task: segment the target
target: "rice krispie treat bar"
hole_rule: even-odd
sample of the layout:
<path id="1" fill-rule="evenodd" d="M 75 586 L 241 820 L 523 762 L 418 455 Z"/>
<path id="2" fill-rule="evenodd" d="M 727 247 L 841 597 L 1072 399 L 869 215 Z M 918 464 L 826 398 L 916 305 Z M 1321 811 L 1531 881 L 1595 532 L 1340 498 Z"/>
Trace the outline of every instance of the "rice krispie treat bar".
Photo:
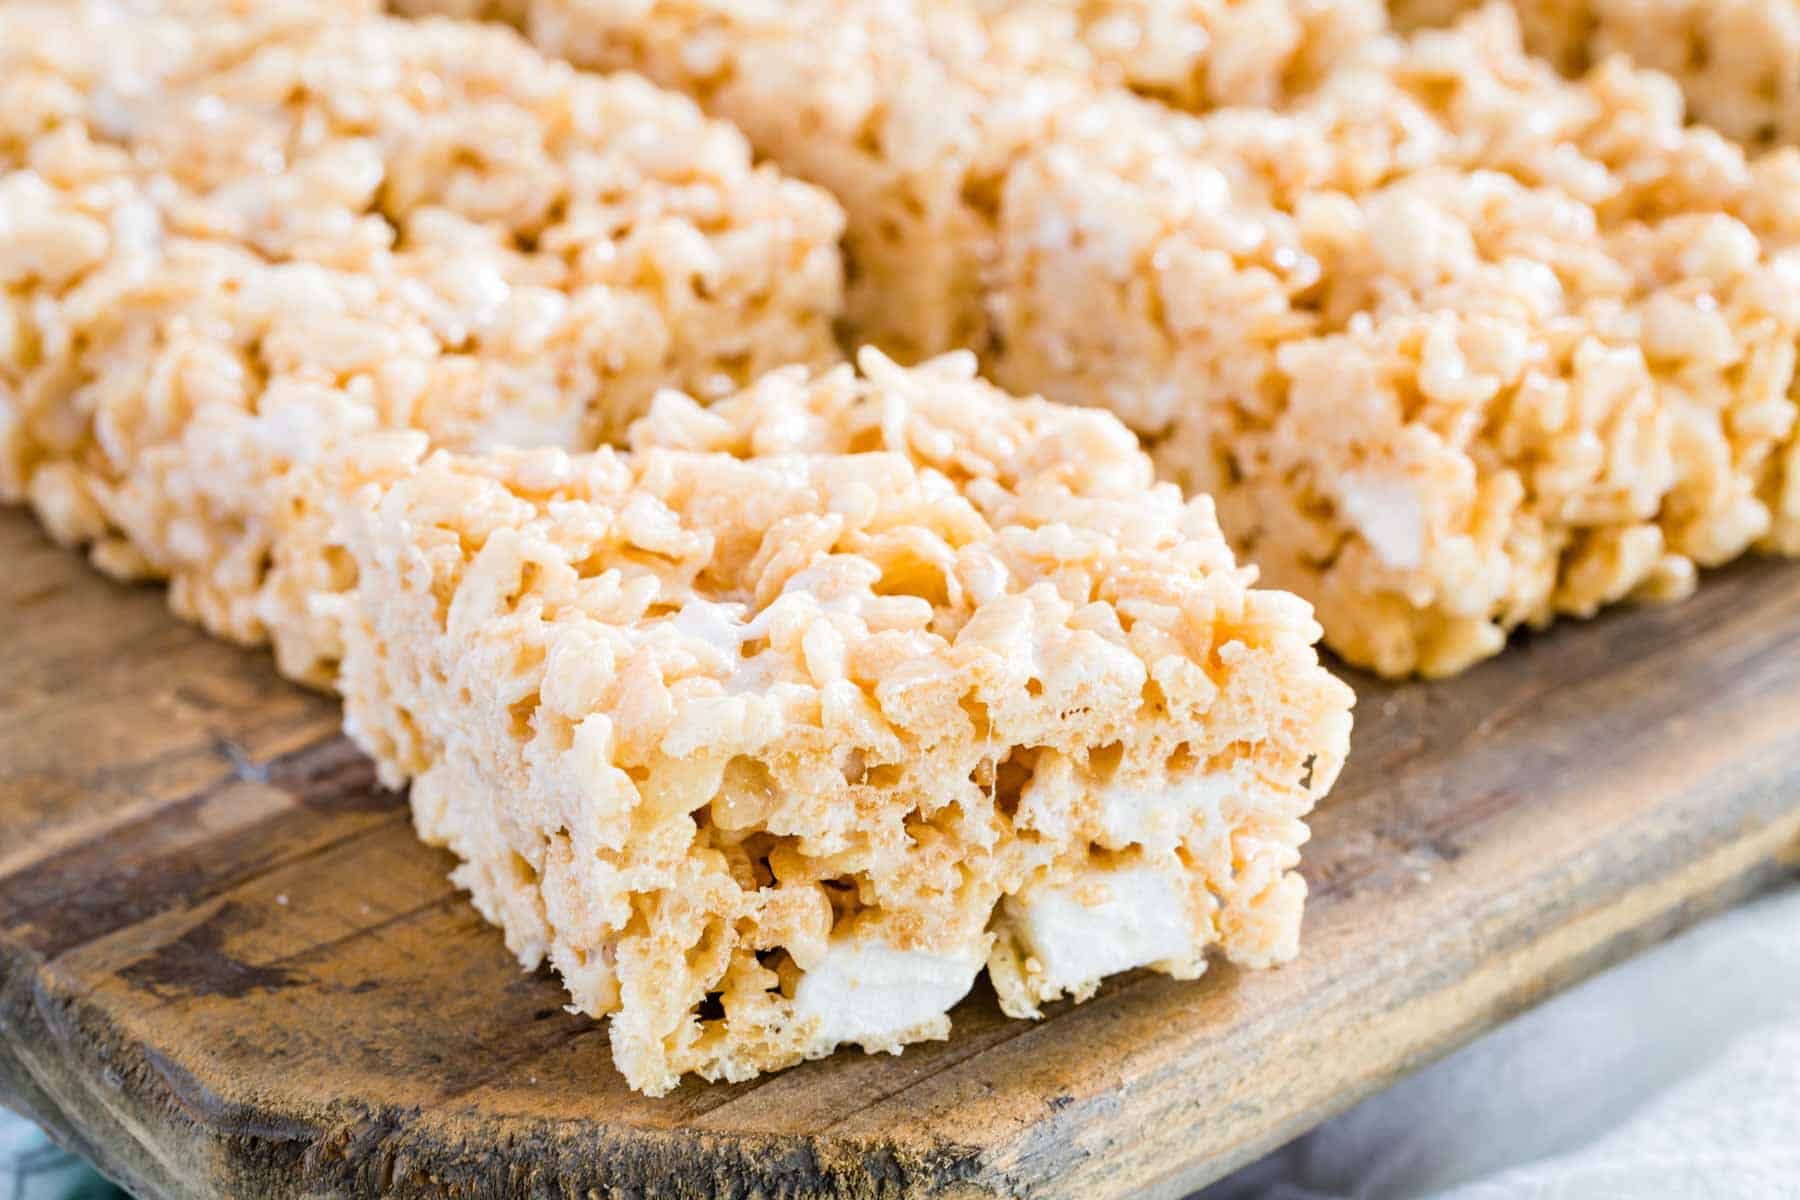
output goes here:
<path id="1" fill-rule="evenodd" d="M 1791 0 L 1510 0 L 1520 13 L 1528 47 L 1574 74 L 1614 53 L 1624 53 L 1640 66 L 1665 72 L 1679 81 L 1693 118 L 1751 146 L 1800 143 L 1800 7 Z M 1485 0 L 1393 0 L 1395 20 L 1409 26 L 1446 23 Z"/>
<path id="2" fill-rule="evenodd" d="M 831 191 L 847 209 L 848 314 L 853 331 L 909 362 L 956 347 L 984 351 L 990 340 L 983 278 L 994 262 L 993 225 L 1001 180 L 1013 161 L 1038 145 L 1053 114 L 1081 110 L 1101 91 L 1121 83 L 1195 104 L 1268 103 L 1306 85 L 1385 17 L 1378 0 L 792 0 L 529 0 L 472 6 L 464 0 L 407 0 L 405 10 L 481 11 L 518 20 L 540 48 L 586 67 L 632 69 L 697 98 L 708 111 L 743 128 L 761 155 Z"/>
<path id="3" fill-rule="evenodd" d="M 1309 609 L 1290 595 L 1249 589 L 1202 498 L 1184 502 L 1111 415 L 1008 398 L 975 379 L 972 356 L 954 355 L 908 371 L 869 351 L 855 372 L 780 371 L 710 410 L 670 392 L 633 431 L 631 454 L 537 451 L 420 458 L 417 439 L 351 469 L 388 478 L 363 486 L 345 519 L 358 574 L 343 681 L 349 729 L 395 784 L 409 777 L 419 831 L 464 859 L 456 876 L 526 964 L 553 961 L 583 1012 L 609 1015 L 615 1060 L 633 1087 L 660 1095 L 686 1073 L 737 1080 L 853 1043 L 875 1052 L 946 1034 L 949 1012 L 985 966 L 1007 1013 L 1029 1017 L 1057 996 L 1087 997 L 1102 977 L 1140 965 L 1192 978 L 1214 948 L 1242 965 L 1269 965 L 1293 954 L 1305 885 L 1294 872 L 1308 808 L 1331 786 L 1346 748 L 1352 693 L 1318 665 Z"/>
<path id="4" fill-rule="evenodd" d="M 1063 400 L 1107 404 L 1150 439 L 1167 474 L 1214 497 L 1238 552 L 1315 604 L 1334 649 L 1385 674 L 1452 672 L 1500 649 L 1508 630 L 1629 598 L 1681 595 L 1696 571 L 1753 547 L 1800 550 L 1800 474 L 1792 393 L 1800 313 L 1800 256 L 1794 251 L 1800 159 L 1782 154 L 1753 162 L 1713 133 L 1682 127 L 1679 99 L 1665 79 L 1614 62 L 1573 86 L 1521 52 L 1510 13 L 1495 9 L 1453 30 L 1387 41 L 1289 113 L 1232 111 L 1190 121 L 1117 102 L 1058 125 L 1052 145 L 1010 172 L 1003 191 L 996 306 L 1002 382 Z"/>
<path id="5" fill-rule="evenodd" d="M 781 363 L 835 361 L 832 323 L 841 306 L 840 210 L 823 192 L 752 164 L 744 139 L 691 104 L 635 78 L 599 79 L 546 59 L 503 28 L 408 22 L 341 11 L 332 21 L 281 20 L 281 4 L 257 8 L 252 30 L 235 30 L 228 7 L 192 0 L 165 10 L 85 4 L 60 23 L 35 4 L 0 5 L 0 155 L 0 460 L 0 497 L 31 502 L 59 539 L 92 545 L 95 561 L 114 574 L 169 578 L 177 611 L 234 640 L 273 639 L 284 671 L 315 683 L 328 679 L 337 650 L 330 625 L 311 614 L 313 592 L 341 585 L 347 562 L 330 548 L 307 466 L 374 428 L 415 428 L 459 448 L 548 444 L 582 450 L 619 435 L 663 384 L 714 397 Z M 143 71 L 115 61 L 134 42 L 160 47 Z"/>
<path id="6" fill-rule="evenodd" d="M 29 33 L 33 2 L 18 6 L 21 108 L 54 110 L 17 162 L 42 172 L 114 167 L 153 182 L 174 230 L 238 242 L 266 256 L 369 270 L 382 250 L 418 248 L 422 260 L 439 240 L 459 257 L 473 249 L 470 224 L 503 252 L 469 265 L 457 322 L 494 305 L 500 289 L 521 284 L 557 290 L 578 303 L 597 285 L 639 291 L 652 300 L 666 329 L 644 331 L 668 356 L 703 359 L 613 384 L 589 417 L 589 439 L 618 436 L 663 383 L 721 396 L 776 364 L 821 361 L 822 331 L 840 307 L 839 209 L 818 190 L 750 165 L 741 134 L 699 115 L 690 102 L 628 78 L 602 79 L 550 61 L 502 29 L 464 22 L 355 18 L 361 3 L 333 0 L 330 19 L 282 19 L 288 0 L 254 10 L 244 23 L 264 39 L 230 33 L 235 5 L 224 0 L 185 0 L 138 18 L 124 1 L 64 35 L 82 46 L 136 38 L 179 46 L 153 55 L 160 76 L 122 67 L 97 78 Z M 32 104 L 58 82 L 73 84 L 78 106 Z M 103 165 L 92 161 L 117 147 L 125 155 Z M 594 313 L 556 314 L 584 324 Z M 89 51 L 109 67 L 113 50 Z"/>

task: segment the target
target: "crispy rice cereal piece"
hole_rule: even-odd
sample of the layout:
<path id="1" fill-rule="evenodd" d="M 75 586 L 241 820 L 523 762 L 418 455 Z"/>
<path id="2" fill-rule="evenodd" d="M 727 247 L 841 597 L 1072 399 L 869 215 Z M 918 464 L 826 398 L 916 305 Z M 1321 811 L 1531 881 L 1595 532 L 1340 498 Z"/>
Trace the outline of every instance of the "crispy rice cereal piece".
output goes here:
<path id="1" fill-rule="evenodd" d="M 409 17 L 442 16 L 465 20 L 486 20 L 521 25 L 526 21 L 531 0 L 387 0 L 387 7 L 390 11 Z"/>
<path id="2" fill-rule="evenodd" d="M 779 371 L 710 411 L 670 392 L 635 429 L 630 455 L 538 452 L 417 459 L 419 442 L 355 466 L 391 477 L 358 492 L 345 521 L 359 573 L 343 679 L 348 727 L 393 784 L 409 778 L 419 831 L 464 859 L 455 876 L 528 966 L 549 957 L 584 1012 L 610 1015 L 615 1060 L 633 1087 L 660 1095 L 687 1073 L 737 1080 L 854 1042 L 873 1052 L 946 1034 L 949 1010 L 985 965 L 1007 1013 L 1028 1017 L 1058 995 L 1088 996 L 1102 977 L 1141 965 L 1192 978 L 1214 946 L 1242 965 L 1266 966 L 1294 953 L 1305 884 L 1294 871 L 1307 810 L 1331 785 L 1347 745 L 1352 694 L 1318 664 L 1307 605 L 1286 594 L 1249 589 L 1202 498 L 1184 504 L 1111 415 L 1006 397 L 975 379 L 972 356 L 950 355 L 908 372 L 865 350 L 863 373 Z"/>
<path id="3" fill-rule="evenodd" d="M 282 27 L 265 11 L 257 38 L 194 33 L 230 24 L 85 6 L 86 39 L 0 41 L 0 59 L 21 54 L 30 67 L 0 74 L 18 106 L 0 193 L 0 497 L 31 501 L 56 537 L 93 546 L 94 560 L 114 574 L 170 578 L 176 611 L 234 640 L 273 639 L 284 671 L 315 683 L 327 680 L 337 651 L 329 624 L 310 615 L 309 595 L 340 580 L 346 564 L 320 544 L 327 524 L 299 467 L 374 427 L 419 428 L 450 447 L 544 444 L 584 450 L 621 433 L 664 383 L 713 396 L 777 364 L 835 360 L 831 323 L 840 306 L 839 209 L 824 193 L 752 165 L 741 136 L 637 78 L 598 79 L 545 59 L 504 29 L 378 19 Z M 165 75 L 111 74 L 78 57 L 84 42 L 114 54 L 123 29 L 176 50 L 153 56 Z M 35 5 L 0 6 L 0 23 Z"/>
<path id="4" fill-rule="evenodd" d="M 760 152 L 797 176 L 822 184 L 844 203 L 849 219 L 845 251 L 851 280 L 847 308 L 854 332 L 910 362 L 952 348 L 986 349 L 989 337 L 983 279 L 994 258 L 993 223 L 1001 179 L 1012 162 L 1039 144 L 1051 115 L 1085 107 L 1099 90 L 1121 83 L 1192 104 L 1267 103 L 1311 82 L 1336 56 L 1383 21 L 1379 0 L 727 0 L 518 0 L 502 5 L 541 48 L 588 67 L 633 69 L 696 97 L 708 111 L 742 127 Z M 470 11 L 468 0 L 409 0 L 405 9 Z"/>
<path id="5" fill-rule="evenodd" d="M 1800 7 L 1791 0 L 1510 0 L 1519 11 L 1529 47 L 1571 73 L 1581 72 L 1611 53 L 1624 53 L 1640 66 L 1665 72 L 1679 81 L 1693 118 L 1751 146 L 1800 144 Z M 1408 25 L 1443 24 L 1483 0 L 1394 0 L 1395 19 Z"/>
<path id="6" fill-rule="evenodd" d="M 1332 69 L 1386 29 L 1387 17 L 1383 0 L 972 0 L 986 11 L 1066 23 L 1058 35 L 1079 42 L 1093 59 L 1088 69 L 1095 80 L 1120 85 L 1191 112 L 1222 106 L 1282 106 L 1315 88 Z"/>
<path id="7" fill-rule="evenodd" d="M 365 18 L 379 11 L 380 0 L 9 0 L 0 6 L 0 170 L 18 166 L 40 140 L 65 125 L 89 126 L 101 136 L 121 136 L 139 120 L 139 101 L 155 89 L 174 88 L 255 52 L 260 47 L 304 35 L 327 23 Z"/>
<path id="8" fill-rule="evenodd" d="M 1754 161 L 1712 132 L 1682 128 L 1679 99 L 1665 79 L 1614 62 L 1573 86 L 1521 53 L 1510 13 L 1495 9 L 1454 30 L 1387 42 L 1291 113 L 1222 112 L 1199 120 L 1149 119 L 1122 101 L 1057 128 L 1057 144 L 1010 174 L 1003 195 L 998 311 L 1002 383 L 1064 400 L 1105 403 L 1154 440 L 1161 466 L 1187 486 L 1212 493 L 1239 552 L 1316 605 L 1334 649 L 1385 674 L 1453 672 L 1499 649 L 1508 630 L 1629 598 L 1681 595 L 1696 572 L 1757 544 L 1800 549 L 1800 474 L 1792 393 L 1800 308 L 1795 156 Z"/>

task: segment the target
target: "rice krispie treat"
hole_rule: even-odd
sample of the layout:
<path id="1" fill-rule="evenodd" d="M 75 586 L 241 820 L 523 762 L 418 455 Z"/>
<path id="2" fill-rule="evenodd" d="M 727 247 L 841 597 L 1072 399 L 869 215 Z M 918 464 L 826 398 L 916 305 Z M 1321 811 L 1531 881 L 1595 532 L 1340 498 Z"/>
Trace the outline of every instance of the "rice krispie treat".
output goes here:
<path id="1" fill-rule="evenodd" d="M 1640 66 L 1665 72 L 1679 81 L 1693 118 L 1752 146 L 1800 143 L 1800 7 L 1791 0 L 1510 0 L 1520 13 L 1528 46 L 1571 73 L 1581 72 L 1611 53 L 1624 53 Z M 1485 0 L 1393 0 L 1394 18 L 1405 25 L 1440 24 Z"/>
<path id="2" fill-rule="evenodd" d="M 1509 12 L 1495 9 L 1453 30 L 1387 41 L 1289 113 L 1231 111 L 1191 121 L 1117 101 L 1057 126 L 1053 145 L 1010 172 L 1003 192 L 996 308 L 1003 383 L 1063 400 L 1107 404 L 1150 439 L 1167 474 L 1214 497 L 1238 552 L 1314 603 L 1334 649 L 1385 674 L 1453 672 L 1499 649 L 1508 630 L 1629 598 L 1681 595 L 1701 567 L 1761 545 L 1800 549 L 1800 488 L 1792 392 L 1800 309 L 1795 156 L 1754 161 L 1710 131 L 1682 129 L 1679 99 L 1665 79 L 1612 62 L 1576 87 L 1521 52 Z"/>
<path id="3" fill-rule="evenodd" d="M 1078 111 L 1109 87 L 1125 84 L 1190 104 L 1268 103 L 1304 86 L 1384 17 L 1376 0 L 789 0 L 520 0 L 475 8 L 513 16 L 541 48 L 587 67 L 632 69 L 697 98 L 708 111 L 743 128 L 761 155 L 831 191 L 847 208 L 848 313 L 853 332 L 910 362 L 952 348 L 986 349 L 990 339 L 983 278 L 994 262 L 993 225 L 1001 180 L 1012 162 L 1041 143 L 1046 124 L 1056 113 Z M 408 0 L 405 10 L 470 11 L 466 0 Z"/>
<path id="4" fill-rule="evenodd" d="M 347 541 L 359 569 L 343 676 L 348 728 L 394 784 L 409 778 L 419 831 L 463 858 L 456 877 L 528 966 L 548 957 L 584 1012 L 610 1015 L 614 1058 L 633 1087 L 660 1095 L 686 1073 L 737 1080 L 854 1042 L 873 1052 L 946 1034 L 949 1011 L 985 966 L 1007 1012 L 1028 1017 L 1059 995 L 1088 996 L 1103 976 L 1141 966 L 1192 978 L 1215 948 L 1237 963 L 1263 967 L 1293 954 L 1305 885 L 1294 870 L 1309 808 L 1331 785 L 1346 749 L 1352 693 L 1318 665 L 1308 606 L 1286 594 L 1251 589 L 1218 532 L 1209 503 L 1158 483 L 1132 436 L 1108 414 L 1008 398 L 974 378 L 974 358 L 957 354 L 908 371 L 867 350 L 862 372 L 781 370 L 710 410 L 669 392 L 633 430 L 631 454 L 537 451 L 423 458 L 419 439 L 349 468 L 379 475 L 349 503 Z"/>
<path id="5" fill-rule="evenodd" d="M 274 641 L 284 671 L 315 683 L 328 678 L 336 651 L 329 624 L 311 617 L 310 595 L 348 568 L 320 539 L 327 525 L 303 468 L 371 428 L 418 428 L 446 446 L 553 445 L 582 450 L 619 435 L 663 384 L 714 397 L 779 364 L 836 360 L 831 325 L 841 306 L 840 210 L 824 193 L 753 164 L 741 135 L 637 78 L 598 79 L 544 58 L 505 29 L 371 17 L 281 23 L 278 4 L 258 10 L 256 35 L 231 36 L 227 8 L 190 0 L 169 10 L 87 5 L 72 11 L 61 38 L 0 39 L 0 90 L 14 100 L 0 186 L 0 497 L 31 502 L 60 539 L 92 545 L 96 562 L 116 574 L 170 578 L 175 609 L 229 638 Z M 121 44 L 138 37 L 169 52 L 149 55 L 161 76 L 113 66 Z M 42 5 L 0 5 L 0 22 L 16 22 Z"/>

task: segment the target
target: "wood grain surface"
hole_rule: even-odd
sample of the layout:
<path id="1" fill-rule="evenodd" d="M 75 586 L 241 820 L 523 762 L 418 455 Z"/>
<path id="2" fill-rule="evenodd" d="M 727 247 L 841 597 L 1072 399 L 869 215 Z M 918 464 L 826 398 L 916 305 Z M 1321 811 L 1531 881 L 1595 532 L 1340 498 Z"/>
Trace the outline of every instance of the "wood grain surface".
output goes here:
<path id="1" fill-rule="evenodd" d="M 739 1086 L 688 1084 L 659 1102 L 628 1093 L 611 1067 L 602 1026 L 562 1011 L 563 993 L 549 974 L 523 974 L 445 877 L 452 861 L 414 841 L 402 800 L 375 787 L 368 765 L 337 735 L 335 705 L 278 681 L 264 655 L 213 643 L 169 618 L 156 590 L 107 584 L 8 511 L 0 524 L 0 1095 L 144 1197 L 360 1196 L 641 1197 L 873 1196 L 1180 1197 L 1569 983 L 1800 867 L 1800 569 L 1764 561 L 1720 573 L 1683 607 L 1624 612 L 1536 637 L 1458 681 L 1393 687 L 1360 679 L 1356 750 L 1336 794 L 1316 816 L 1306 869 L 1314 890 L 1301 961 L 1269 974 L 1216 967 L 1198 984 L 1132 974 L 1037 1024 L 1005 1021 L 984 985 L 955 1011 L 955 1035 L 895 1057 L 848 1053 Z"/>

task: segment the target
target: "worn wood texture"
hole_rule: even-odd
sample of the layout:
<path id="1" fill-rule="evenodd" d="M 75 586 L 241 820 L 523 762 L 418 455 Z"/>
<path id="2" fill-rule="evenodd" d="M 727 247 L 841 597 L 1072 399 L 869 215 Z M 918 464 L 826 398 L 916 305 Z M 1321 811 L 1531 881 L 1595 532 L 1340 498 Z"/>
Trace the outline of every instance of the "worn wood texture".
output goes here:
<path id="1" fill-rule="evenodd" d="M 1684 607 L 1623 613 L 1539 637 L 1454 683 L 1392 687 L 1361 681 L 1356 753 L 1333 800 L 1316 816 L 1307 869 L 1315 890 L 1302 960 L 1271 974 L 1217 968 L 1195 985 L 1133 975 L 1037 1024 L 1005 1021 L 984 990 L 958 1008 L 953 1039 L 892 1058 L 847 1054 L 740 1086 L 687 1085 L 660 1102 L 629 1094 L 611 1069 L 601 1026 L 567 1013 L 548 974 L 524 975 L 445 878 L 449 859 L 413 841 L 404 808 L 335 732 L 335 707 L 278 681 L 264 656 L 212 643 L 168 618 L 156 591 L 110 585 L 50 546 L 17 513 L 0 513 L 0 1012 L 0 1094 L 145 1197 L 306 1196 L 1180 1196 L 1555 990 L 1800 866 L 1800 569 L 1758 562 L 1721 574 Z"/>

